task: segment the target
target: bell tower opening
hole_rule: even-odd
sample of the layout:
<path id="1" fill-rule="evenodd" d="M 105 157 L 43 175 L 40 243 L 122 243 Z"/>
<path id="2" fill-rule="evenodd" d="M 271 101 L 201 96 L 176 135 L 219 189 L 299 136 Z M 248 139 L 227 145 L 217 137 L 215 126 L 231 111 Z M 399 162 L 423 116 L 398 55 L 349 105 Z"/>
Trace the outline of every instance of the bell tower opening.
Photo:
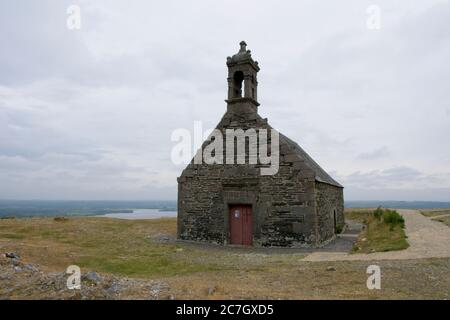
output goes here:
<path id="1" fill-rule="evenodd" d="M 257 61 L 254 61 L 251 55 L 251 51 L 247 49 L 247 45 L 243 40 L 240 44 L 239 52 L 232 56 L 227 58 L 228 76 L 228 96 L 227 103 L 230 104 L 238 103 L 244 101 L 249 103 L 257 107 L 259 104 L 257 101 L 257 74 L 260 69 Z"/>
<path id="2" fill-rule="evenodd" d="M 244 73 L 241 71 L 236 71 L 234 74 L 233 78 L 234 90 L 234 94 L 232 98 L 241 98 L 242 96 L 242 90 L 244 79 Z"/>

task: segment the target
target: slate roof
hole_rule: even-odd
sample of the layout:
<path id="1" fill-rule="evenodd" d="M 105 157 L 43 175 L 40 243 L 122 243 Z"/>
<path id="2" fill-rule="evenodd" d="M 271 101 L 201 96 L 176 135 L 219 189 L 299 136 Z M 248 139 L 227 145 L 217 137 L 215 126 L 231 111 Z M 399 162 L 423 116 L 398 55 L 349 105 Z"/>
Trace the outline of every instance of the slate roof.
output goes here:
<path id="1" fill-rule="evenodd" d="M 316 178 L 315 176 L 316 181 L 324 183 L 343 188 L 343 186 L 336 181 L 309 156 L 298 144 L 284 135 L 280 133 L 280 144 L 282 140 L 286 140 L 285 141 L 292 151 L 302 160 L 303 160 L 308 167 L 315 172 Z"/>

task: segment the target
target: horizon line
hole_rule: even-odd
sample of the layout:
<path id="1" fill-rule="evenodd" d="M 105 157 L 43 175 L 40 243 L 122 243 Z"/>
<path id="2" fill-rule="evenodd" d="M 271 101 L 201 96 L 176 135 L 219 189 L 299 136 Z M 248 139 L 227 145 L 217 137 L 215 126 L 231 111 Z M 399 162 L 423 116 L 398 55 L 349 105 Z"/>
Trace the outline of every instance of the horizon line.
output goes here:
<path id="1" fill-rule="evenodd" d="M 127 202 L 125 201 L 134 202 L 138 202 L 161 201 L 177 201 L 177 199 L 117 199 L 77 199 L 1 199 L 0 197 L 0 201 L 58 201 L 101 201 L 108 202 L 106 201 L 115 202 Z M 344 202 L 442 202 L 446 202 L 450 203 L 450 199 L 448 200 L 385 200 L 353 200 L 355 199 L 349 200 L 345 200 L 344 198 Z"/>

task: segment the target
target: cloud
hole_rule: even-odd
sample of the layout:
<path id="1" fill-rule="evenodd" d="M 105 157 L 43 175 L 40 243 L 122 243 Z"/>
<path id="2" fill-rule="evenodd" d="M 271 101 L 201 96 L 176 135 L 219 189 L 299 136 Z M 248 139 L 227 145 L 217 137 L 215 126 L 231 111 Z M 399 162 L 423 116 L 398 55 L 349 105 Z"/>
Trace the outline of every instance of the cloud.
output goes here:
<path id="1" fill-rule="evenodd" d="M 445 172 L 429 174 L 425 173 L 413 168 L 405 166 L 400 166 L 381 170 L 375 170 L 367 172 L 361 172 L 359 171 L 340 177 L 345 186 L 369 189 L 420 189 L 425 187 L 434 188 L 439 187 L 450 188 L 450 172 Z"/>
<path id="2" fill-rule="evenodd" d="M 379 148 L 369 152 L 364 152 L 359 154 L 357 157 L 358 160 L 376 160 L 382 158 L 388 157 L 390 154 L 390 153 L 389 149 L 385 146 Z"/>
<path id="3" fill-rule="evenodd" d="M 410 189 L 391 189 L 387 188 L 377 189 L 369 189 L 371 190 L 350 187 L 346 188 L 345 197 L 345 201 L 365 200 L 374 201 L 383 200 L 406 201 L 449 201 L 450 188 L 432 188 Z"/>
<path id="4" fill-rule="evenodd" d="M 327 170 L 334 172 L 349 192 L 358 188 L 370 195 L 377 187 L 380 195 L 391 196 L 391 189 L 448 188 L 450 150 L 446 137 L 450 136 L 449 116 L 450 36 L 446 31 L 450 24 L 450 5 L 441 1 L 378 1 L 382 11 L 382 29 L 374 32 L 366 28 L 368 1 L 353 0 L 344 6 L 331 1 L 288 1 L 275 5 L 273 1 L 219 2 L 212 7 L 208 1 L 185 2 L 173 1 L 158 2 L 136 1 L 132 5 L 119 1 L 77 1 L 81 8 L 82 30 L 71 31 L 66 28 L 67 8 L 73 1 L 5 2 L 0 3 L 0 29 L 9 31 L 0 34 L 3 45 L 0 54 L 0 192 L 4 198 L 52 198 L 143 199 L 176 198 L 176 179 L 183 167 L 170 163 L 171 132 L 179 127 L 192 130 L 194 120 L 202 120 L 204 128 L 214 127 L 226 109 L 226 57 L 237 51 L 239 41 L 246 40 L 255 58 L 260 61 L 259 90 L 260 112 L 271 124 L 296 141 Z M 233 15 L 233 6 L 253 15 Z M 358 190 L 358 196 L 365 199 L 364 192 Z"/>

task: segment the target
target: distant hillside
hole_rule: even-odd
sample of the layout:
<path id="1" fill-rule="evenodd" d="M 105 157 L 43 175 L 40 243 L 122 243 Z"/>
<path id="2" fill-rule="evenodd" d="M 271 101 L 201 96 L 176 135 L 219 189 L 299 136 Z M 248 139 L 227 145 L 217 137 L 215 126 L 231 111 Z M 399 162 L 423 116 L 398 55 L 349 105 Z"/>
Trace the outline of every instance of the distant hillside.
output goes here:
<path id="1" fill-rule="evenodd" d="M 0 217 L 21 217 L 44 216 L 55 216 L 76 215 L 80 216 L 87 215 L 101 215 L 111 213 L 123 213 L 132 212 L 133 209 L 159 209 L 162 211 L 177 211 L 177 202 L 174 200 L 162 201 L 74 201 L 30 200 L 0 200 Z M 418 201 L 411 202 L 405 201 L 345 201 L 345 208 L 352 208 L 377 207 L 379 206 L 391 208 L 410 208 L 415 209 L 428 208 L 432 209 L 443 208 L 450 208 L 450 202 L 440 202 Z"/>
<path id="2" fill-rule="evenodd" d="M 410 209 L 421 209 L 428 208 L 432 209 L 445 208 L 450 208 L 450 202 L 445 202 L 423 201 L 345 201 L 345 208 L 359 208 L 376 207 L 381 206 L 387 208 Z"/>
<path id="3" fill-rule="evenodd" d="M 70 201 L 24 200 L 0 200 L 0 217 L 10 216 L 19 217 L 44 216 L 85 215 L 100 215 L 110 213 L 121 213 L 132 212 L 132 209 L 160 209 L 166 211 L 176 211 L 176 201 Z"/>

